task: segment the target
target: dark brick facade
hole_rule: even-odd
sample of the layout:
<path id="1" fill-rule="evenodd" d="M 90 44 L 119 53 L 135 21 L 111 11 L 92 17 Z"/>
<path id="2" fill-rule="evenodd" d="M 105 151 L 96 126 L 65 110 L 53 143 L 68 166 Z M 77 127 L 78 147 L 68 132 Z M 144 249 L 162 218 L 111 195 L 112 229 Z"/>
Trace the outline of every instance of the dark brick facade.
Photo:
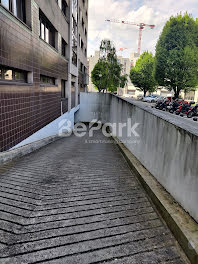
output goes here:
<path id="1" fill-rule="evenodd" d="M 45 75 L 59 79 L 67 80 L 68 76 L 68 63 L 56 50 L 39 38 L 39 10 L 36 4 L 31 3 L 32 25 L 30 29 L 2 7 L 0 5 L 0 65 L 4 65 L 34 73 L 33 74 L 33 83 L 21 84 L 0 82 L 0 151 L 4 151 L 9 149 L 51 122 L 61 115 L 61 88 L 60 83 L 57 85 L 40 85 L 40 74 Z"/>

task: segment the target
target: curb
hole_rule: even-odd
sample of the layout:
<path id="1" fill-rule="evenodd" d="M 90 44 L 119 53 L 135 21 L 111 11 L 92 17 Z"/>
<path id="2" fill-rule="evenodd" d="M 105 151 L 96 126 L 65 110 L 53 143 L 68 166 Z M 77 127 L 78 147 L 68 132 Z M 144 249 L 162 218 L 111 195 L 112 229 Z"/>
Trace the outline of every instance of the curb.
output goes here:
<path id="1" fill-rule="evenodd" d="M 3 165 L 4 165 L 14 160 L 24 156 L 33 152 L 55 141 L 61 138 L 57 135 L 56 135 L 54 136 L 53 136 L 37 141 L 34 142 L 21 147 L 3 152 L 0 153 L 0 166 Z"/>
<path id="2" fill-rule="evenodd" d="M 113 137 L 122 153 L 127 161 L 129 165 L 135 172 L 137 177 L 154 204 L 178 242 L 189 259 L 192 264 L 198 264 L 198 225 L 190 216 L 174 199 L 158 182 L 154 177 L 139 161 L 124 145 L 118 138 Z"/>

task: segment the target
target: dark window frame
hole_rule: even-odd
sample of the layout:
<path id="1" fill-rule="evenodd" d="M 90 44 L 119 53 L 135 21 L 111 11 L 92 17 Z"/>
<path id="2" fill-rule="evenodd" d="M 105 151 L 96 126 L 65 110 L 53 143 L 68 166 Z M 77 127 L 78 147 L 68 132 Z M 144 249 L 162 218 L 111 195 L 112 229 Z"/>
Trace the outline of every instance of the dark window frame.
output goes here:
<path id="1" fill-rule="evenodd" d="M 0 65 L 0 82 L 4 82 L 6 81 L 11 82 L 24 83 L 28 83 L 28 72 L 20 69 L 13 68 L 8 66 Z M 12 71 L 12 75 L 11 80 L 5 78 L 7 77 L 5 76 L 7 71 Z M 24 77 L 20 79 L 15 76 L 18 74 L 20 75 L 18 76 L 22 76 Z"/>
<path id="2" fill-rule="evenodd" d="M 82 39 L 81 38 L 81 42 L 80 46 L 83 51 L 84 48 L 84 43 Z"/>
<path id="3" fill-rule="evenodd" d="M 62 11 L 65 16 L 66 18 L 67 16 L 68 10 L 68 6 L 66 0 L 62 0 Z"/>
<path id="4" fill-rule="evenodd" d="M 6 9 L 8 10 L 16 17 L 24 23 L 26 23 L 26 7 L 25 0 L 7 0 L 9 6 L 8 7 L 3 4 L 2 1 L 4 0 L 0 0 L 0 4 Z M 16 7 L 16 10 L 14 10 L 14 7 Z M 20 8 L 20 13 L 19 10 L 19 6 Z"/>
<path id="5" fill-rule="evenodd" d="M 41 39 L 51 46 L 56 49 L 55 45 L 56 41 L 55 40 L 56 35 L 56 30 L 51 23 L 44 14 L 41 10 L 39 10 L 39 14 L 40 30 L 40 34 L 39 34 Z M 42 27 L 44 27 L 44 32 L 43 32 Z M 44 33 L 44 37 L 43 34 L 41 33 Z"/>
<path id="6" fill-rule="evenodd" d="M 48 76 L 41 74 L 40 77 L 40 84 L 43 85 L 51 85 L 56 86 L 56 78 Z"/>
<path id="7" fill-rule="evenodd" d="M 66 41 L 62 38 L 61 46 L 62 46 L 61 52 L 62 56 L 66 58 L 67 56 L 67 45 Z"/>
<path id="8" fill-rule="evenodd" d="M 77 66 L 77 58 L 78 60 L 77 52 L 73 50 L 72 51 L 72 64 L 76 66 Z"/>
<path id="9" fill-rule="evenodd" d="M 66 81 L 62 79 L 61 82 L 61 97 L 62 99 L 66 98 Z"/>

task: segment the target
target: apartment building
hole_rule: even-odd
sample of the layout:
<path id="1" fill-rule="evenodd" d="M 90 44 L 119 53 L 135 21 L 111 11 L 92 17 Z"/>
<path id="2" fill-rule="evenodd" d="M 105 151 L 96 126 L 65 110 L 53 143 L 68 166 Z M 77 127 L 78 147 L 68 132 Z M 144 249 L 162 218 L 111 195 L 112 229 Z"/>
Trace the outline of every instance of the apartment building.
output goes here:
<path id="1" fill-rule="evenodd" d="M 89 81 L 88 78 L 88 74 L 87 55 L 87 46 L 88 26 L 88 1 L 86 0 L 83 0 L 79 1 L 79 8 L 78 13 L 79 11 L 78 28 L 78 42 L 79 47 L 78 52 L 78 66 L 79 72 L 78 70 L 79 84 L 79 91 L 87 91 L 87 86 Z"/>
<path id="2" fill-rule="evenodd" d="M 130 58 L 126 58 L 122 56 L 118 56 L 118 61 L 122 66 L 122 73 L 123 75 L 127 74 L 128 76 L 128 82 L 125 88 L 119 89 L 118 87 L 118 94 L 123 95 L 127 94 L 134 91 L 136 89 L 131 82 L 129 75 L 132 67 L 135 66 L 136 62 L 140 55 L 134 52 L 133 52 L 130 54 Z M 99 51 L 95 51 L 94 55 L 89 57 L 88 60 L 89 81 L 88 90 L 90 92 L 97 92 L 97 89 L 95 89 L 94 85 L 91 80 L 91 74 L 95 66 L 99 60 L 100 56 L 100 52 Z"/>
<path id="3" fill-rule="evenodd" d="M 79 92 L 86 89 L 87 59 L 86 60 L 87 48 L 88 14 L 88 0 L 0 0 L 0 151 L 8 150 L 52 122 L 65 113 L 69 112 L 79 104 Z M 80 38 L 83 38 L 83 48 L 80 44 Z M 79 71 L 83 63 L 83 70 Z"/>
<path id="4" fill-rule="evenodd" d="M 95 54 L 94 55 L 89 57 L 88 60 L 88 66 L 89 78 L 88 91 L 91 92 L 96 92 L 99 90 L 95 89 L 93 82 L 92 84 L 91 75 L 91 74 L 95 66 L 99 60 L 100 56 L 100 52 L 99 51 L 95 51 Z"/>

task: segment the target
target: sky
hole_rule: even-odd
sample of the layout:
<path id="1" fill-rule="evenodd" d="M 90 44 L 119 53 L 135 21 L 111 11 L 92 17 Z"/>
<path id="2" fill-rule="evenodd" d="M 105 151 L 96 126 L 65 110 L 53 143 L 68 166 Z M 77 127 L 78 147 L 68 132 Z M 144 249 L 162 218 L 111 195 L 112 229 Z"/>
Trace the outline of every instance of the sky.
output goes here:
<path id="1" fill-rule="evenodd" d="M 105 19 L 115 19 L 129 21 L 137 23 L 153 24 L 157 26 L 153 29 L 145 28 L 143 31 L 141 52 L 147 50 L 154 53 L 156 44 L 164 25 L 171 15 L 175 15 L 181 12 L 183 13 L 187 11 L 188 13 L 192 14 L 194 18 L 198 18 L 198 0 L 133 0 L 89 0 L 89 18 L 88 41 L 88 56 L 93 55 L 96 50 L 99 50 L 100 43 L 102 39 L 108 39 L 112 40 L 117 50 L 117 54 L 128 58 L 131 52 L 137 52 L 139 30 L 138 26 L 118 24 L 105 22 Z M 119 51 L 120 48 L 126 48 L 126 50 L 122 52 Z"/>

